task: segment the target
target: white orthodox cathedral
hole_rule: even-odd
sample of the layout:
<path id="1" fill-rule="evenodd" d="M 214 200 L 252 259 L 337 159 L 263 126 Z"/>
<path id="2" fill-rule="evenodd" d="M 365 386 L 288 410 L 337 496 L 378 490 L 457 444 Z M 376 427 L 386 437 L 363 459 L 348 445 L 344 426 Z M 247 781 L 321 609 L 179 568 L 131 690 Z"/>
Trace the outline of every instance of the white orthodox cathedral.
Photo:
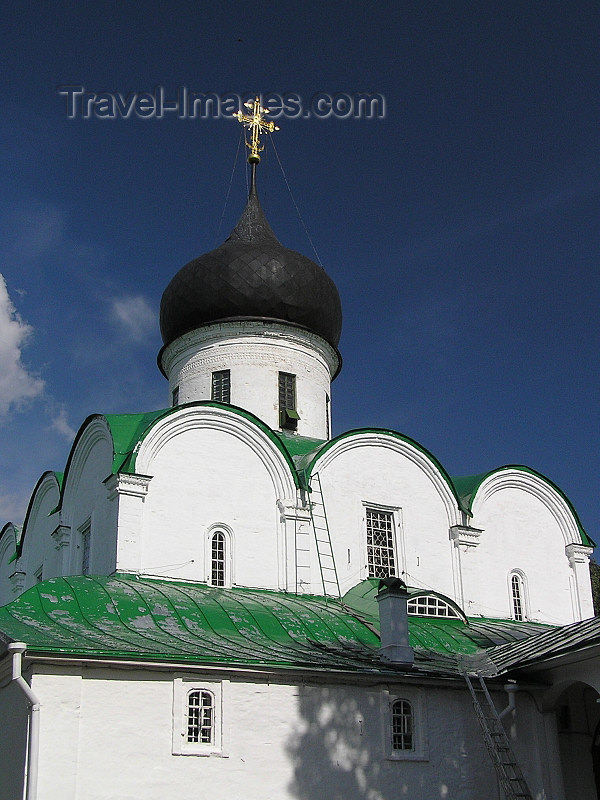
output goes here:
<path id="1" fill-rule="evenodd" d="M 44 472 L 33 491 L 24 524 L 0 527 L 0 800 L 161 800 L 177 798 L 267 800 L 482 800 L 519 797 L 540 800 L 591 800 L 600 796 L 600 624 L 593 616 L 588 562 L 593 546 L 566 495 L 552 482 L 529 467 L 509 465 L 472 477 L 453 478 L 427 449 L 398 431 L 364 427 L 331 438 L 330 384 L 340 370 L 341 307 L 336 287 L 321 267 L 278 242 L 259 205 L 254 174 L 248 204 L 232 234 L 220 247 L 188 263 L 173 277 L 162 297 L 160 368 L 169 382 L 169 408 L 137 414 L 93 414 L 80 427 L 63 472 Z"/>

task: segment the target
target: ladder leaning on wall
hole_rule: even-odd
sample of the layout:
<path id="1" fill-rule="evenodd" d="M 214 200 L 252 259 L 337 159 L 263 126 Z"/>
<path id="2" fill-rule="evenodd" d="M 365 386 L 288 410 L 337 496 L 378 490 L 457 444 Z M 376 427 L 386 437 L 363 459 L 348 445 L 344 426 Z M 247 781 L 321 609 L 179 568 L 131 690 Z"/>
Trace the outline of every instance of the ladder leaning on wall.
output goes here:
<path id="1" fill-rule="evenodd" d="M 314 473 L 310 480 L 310 499 L 309 504 L 312 526 L 314 534 L 324 596 L 340 598 L 341 594 L 325 507 L 319 473 Z"/>
<path id="2" fill-rule="evenodd" d="M 493 762 L 500 785 L 504 793 L 506 800 L 515 800 L 519 799 L 532 800 L 532 796 L 519 765 L 510 747 L 509 741 L 501 720 L 485 683 L 482 675 L 471 676 L 465 671 L 464 676 L 472 698 L 473 706 L 480 724 L 486 745 Z"/>

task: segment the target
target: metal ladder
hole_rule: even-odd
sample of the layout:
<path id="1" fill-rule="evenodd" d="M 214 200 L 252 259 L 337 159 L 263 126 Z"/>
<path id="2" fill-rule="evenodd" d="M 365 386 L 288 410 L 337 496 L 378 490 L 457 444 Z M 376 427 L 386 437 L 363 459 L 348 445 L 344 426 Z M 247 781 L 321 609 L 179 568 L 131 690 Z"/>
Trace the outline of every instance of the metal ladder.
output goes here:
<path id="1" fill-rule="evenodd" d="M 480 684 L 474 686 L 471 678 L 465 670 L 464 676 L 472 698 L 473 706 L 480 724 L 488 751 L 493 762 L 500 785 L 507 800 L 514 800 L 521 798 L 532 800 L 532 796 L 518 763 L 512 751 L 500 717 L 491 698 L 483 677 L 479 674 L 473 677 Z"/>
<path id="2" fill-rule="evenodd" d="M 324 502 L 319 474 L 315 473 L 311 476 L 310 487 L 311 494 L 309 505 L 312 525 L 314 533 L 324 595 L 340 598 L 341 594 L 340 589 Z"/>

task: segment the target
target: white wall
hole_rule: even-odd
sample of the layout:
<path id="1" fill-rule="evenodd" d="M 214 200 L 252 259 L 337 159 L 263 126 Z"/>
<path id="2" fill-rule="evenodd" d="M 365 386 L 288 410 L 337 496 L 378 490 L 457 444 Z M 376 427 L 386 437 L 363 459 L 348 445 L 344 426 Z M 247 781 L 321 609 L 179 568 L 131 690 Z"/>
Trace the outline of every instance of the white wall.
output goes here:
<path id="1" fill-rule="evenodd" d="M 452 543 L 449 538 L 449 527 L 459 520 L 454 498 L 434 465 L 410 444 L 386 435 L 365 433 L 350 437 L 335 444 L 314 466 L 313 473 L 318 472 L 343 593 L 367 576 L 365 505 L 395 510 L 399 575 L 411 586 L 429 588 L 453 597 Z"/>
<path id="2" fill-rule="evenodd" d="M 231 403 L 252 412 L 273 429 L 279 429 L 278 372 L 296 374 L 298 423 L 297 434 L 322 439 L 329 438 L 328 407 L 325 396 L 330 396 L 330 381 L 338 366 L 339 359 L 333 348 L 317 335 L 301 329 L 276 323 L 242 322 L 229 322 L 207 326 L 182 336 L 166 348 L 162 358 L 163 367 L 169 379 L 169 404 L 173 389 L 179 386 L 179 404 L 194 401 L 211 399 L 211 372 L 227 369 L 231 370 Z"/>
<path id="3" fill-rule="evenodd" d="M 290 468 L 280 451 L 256 426 L 231 412 L 207 408 L 184 408 L 157 425 L 140 449 L 136 464 L 137 471 L 152 476 L 144 504 L 141 547 L 141 571 L 199 581 L 206 581 L 210 572 L 210 554 L 206 539 L 215 526 L 220 525 L 230 532 L 233 555 L 232 583 L 249 587 L 283 588 L 285 579 L 283 531 L 277 503 L 279 499 L 296 496 Z M 121 569 L 128 569 L 121 552 L 118 560 Z"/>
<path id="4" fill-rule="evenodd" d="M 543 496 L 539 493 L 543 488 L 536 477 L 520 474 L 509 480 L 500 476 L 480 490 L 473 506 L 472 526 L 483 529 L 479 545 L 461 554 L 466 613 L 510 618 L 513 613 L 510 595 L 509 577 L 512 570 L 519 570 L 524 574 L 527 599 L 526 615 L 529 619 L 557 624 L 565 624 L 593 615 L 589 577 L 581 581 L 580 595 L 577 599 L 574 577 L 565 549 L 568 541 L 580 541 L 571 513 L 560 508 L 561 498 L 552 499 L 550 489 Z M 493 481 L 503 481 L 494 490 Z M 561 522 L 559 511 L 564 514 L 565 519 Z"/>
<path id="5" fill-rule="evenodd" d="M 251 799 L 338 800 L 394 800 L 401 796 L 414 800 L 498 798 L 493 770 L 482 739 L 466 687 L 417 689 L 412 685 L 343 686 L 309 682 L 283 684 L 273 675 L 268 683 L 236 678 L 223 682 L 223 746 L 221 754 L 207 756 L 173 755 L 172 736 L 173 714 L 174 681 L 168 673 L 155 671 L 97 670 L 89 668 L 71 677 L 58 673 L 36 676 L 34 688 L 43 701 L 39 800 L 115 800 L 162 800 L 166 797 L 242 797 Z M 391 698 L 408 697 L 421 706 L 420 726 L 425 729 L 425 752 L 421 758 L 389 759 L 387 722 Z M 549 774 L 558 767 L 530 748 L 525 767 L 535 798 L 549 798 Z M 542 721 L 532 704 L 523 704 L 516 721 L 517 735 L 537 729 Z M 191 687 L 215 682 L 215 674 L 187 674 Z M 499 707 L 505 701 L 503 692 L 497 699 Z"/>

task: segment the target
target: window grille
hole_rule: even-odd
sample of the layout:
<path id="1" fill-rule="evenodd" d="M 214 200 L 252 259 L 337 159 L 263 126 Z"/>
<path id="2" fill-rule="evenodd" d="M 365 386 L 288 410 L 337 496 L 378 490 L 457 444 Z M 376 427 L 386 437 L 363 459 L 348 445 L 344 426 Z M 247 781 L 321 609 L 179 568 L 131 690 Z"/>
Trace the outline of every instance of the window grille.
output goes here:
<path id="1" fill-rule="evenodd" d="M 413 711 L 411 704 L 407 700 L 401 699 L 393 701 L 392 708 L 392 752 L 414 750 Z"/>
<path id="2" fill-rule="evenodd" d="M 393 513 L 389 511 L 383 511 L 367 507 L 366 513 L 367 547 L 367 564 L 369 577 L 384 578 L 394 575 L 396 570 L 394 546 L 394 534 Z"/>
<path id="3" fill-rule="evenodd" d="M 214 697 L 209 691 L 193 690 L 188 693 L 187 714 L 187 741 L 192 742 L 209 744 L 213 744 L 214 728 Z"/>
<path id="4" fill-rule="evenodd" d="M 231 385 L 230 376 L 230 369 L 212 372 L 212 379 L 211 400 L 224 403 L 230 403 L 230 389 Z"/>
<path id="5" fill-rule="evenodd" d="M 214 586 L 225 586 L 225 550 L 226 546 L 225 535 L 222 531 L 218 531 L 213 534 L 211 542 L 211 584 Z"/>
<path id="6" fill-rule="evenodd" d="M 521 577 L 517 574 L 513 574 L 511 577 L 511 592 L 513 612 L 513 616 L 516 621 L 524 621 L 524 607 L 523 584 Z"/>
<path id="7" fill-rule="evenodd" d="M 409 615 L 414 615 L 432 617 L 445 617 L 460 618 L 455 609 L 442 599 L 435 596 L 419 596 L 409 600 L 407 606 L 407 611 Z"/>

